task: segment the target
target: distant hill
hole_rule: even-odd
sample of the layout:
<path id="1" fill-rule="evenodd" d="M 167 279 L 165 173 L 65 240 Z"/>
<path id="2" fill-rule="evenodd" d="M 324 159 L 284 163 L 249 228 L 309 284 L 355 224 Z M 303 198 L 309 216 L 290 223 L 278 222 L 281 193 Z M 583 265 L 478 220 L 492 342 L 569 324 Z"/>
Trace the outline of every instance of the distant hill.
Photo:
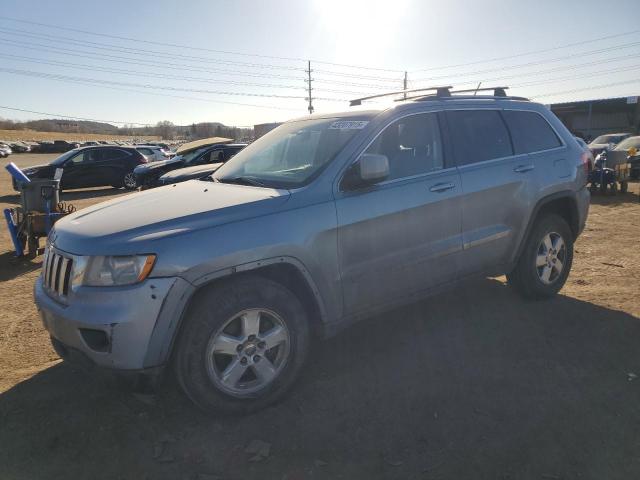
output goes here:
<path id="1" fill-rule="evenodd" d="M 219 122 L 206 122 L 189 125 L 175 125 L 168 121 L 162 121 L 153 126 L 146 126 L 142 127 L 130 125 L 119 127 L 108 123 L 91 121 L 60 119 L 48 119 L 25 121 L 24 122 L 0 119 L 0 129 L 9 130 L 31 130 L 41 132 L 47 132 L 84 135 L 83 134 L 118 135 L 131 136 L 158 136 L 166 140 L 181 139 L 196 139 L 217 136 L 239 139 L 244 138 L 250 138 L 253 134 L 253 129 L 240 128 L 227 126 Z"/>

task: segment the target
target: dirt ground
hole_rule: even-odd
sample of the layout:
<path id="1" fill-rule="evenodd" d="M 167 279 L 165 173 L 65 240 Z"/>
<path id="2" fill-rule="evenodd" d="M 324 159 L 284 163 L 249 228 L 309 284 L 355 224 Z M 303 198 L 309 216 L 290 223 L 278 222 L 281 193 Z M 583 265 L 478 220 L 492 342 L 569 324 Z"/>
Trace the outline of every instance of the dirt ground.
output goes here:
<path id="1" fill-rule="evenodd" d="M 33 305 L 31 289 L 42 262 L 14 259 L 5 227 L 0 228 L 0 472 L 2 480 L 76 478 L 99 479 L 338 479 L 383 478 L 416 479 L 640 479 L 640 206 L 637 183 L 627 195 L 593 198 L 587 229 L 577 243 L 573 271 L 560 295 L 545 302 L 524 302 L 498 278 L 469 282 L 458 289 L 365 322 L 316 347 L 301 381 L 283 403 L 243 418 L 208 417 L 199 412 L 169 382 L 157 396 L 135 395 L 119 390 L 100 376 L 83 374 L 58 361 Z M 108 188 L 62 194 L 64 199 L 80 207 L 125 193 Z M 19 200 L 10 187 L 9 176 L 0 171 L 0 208 L 14 205 Z M 49 160 L 45 155 L 14 155 L 10 159 L 23 166 Z M 257 439 L 264 455 L 248 452 Z"/>
<path id="2" fill-rule="evenodd" d="M 58 140 L 79 141 L 112 140 L 121 140 L 125 141 L 131 138 L 136 138 L 148 140 L 160 140 L 159 136 L 139 136 L 131 135 L 125 136 L 83 133 L 71 133 L 49 132 L 43 132 L 32 130 L 8 130 L 0 129 L 0 140 L 9 141 L 49 141 Z"/>

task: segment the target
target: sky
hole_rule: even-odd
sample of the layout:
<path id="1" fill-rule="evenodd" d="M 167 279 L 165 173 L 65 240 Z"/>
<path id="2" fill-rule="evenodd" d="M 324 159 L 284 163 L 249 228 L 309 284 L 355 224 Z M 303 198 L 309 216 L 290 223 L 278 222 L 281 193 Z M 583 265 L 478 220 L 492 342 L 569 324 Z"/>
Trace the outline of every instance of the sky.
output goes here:
<path id="1" fill-rule="evenodd" d="M 347 99 L 401 89 L 406 70 L 409 88 L 448 85 L 470 88 L 483 81 L 483 86 L 509 85 L 511 94 L 526 96 L 545 104 L 580 99 L 640 95 L 640 2 L 636 0 L 584 1 L 404 0 L 189 0 L 111 0 L 104 2 L 69 0 L 3 0 L 0 16 L 0 117 L 21 120 L 65 116 L 137 124 L 153 124 L 164 119 L 179 125 L 211 121 L 242 127 L 307 115 L 307 60 L 311 61 L 312 97 L 316 114 L 347 110 Z"/>

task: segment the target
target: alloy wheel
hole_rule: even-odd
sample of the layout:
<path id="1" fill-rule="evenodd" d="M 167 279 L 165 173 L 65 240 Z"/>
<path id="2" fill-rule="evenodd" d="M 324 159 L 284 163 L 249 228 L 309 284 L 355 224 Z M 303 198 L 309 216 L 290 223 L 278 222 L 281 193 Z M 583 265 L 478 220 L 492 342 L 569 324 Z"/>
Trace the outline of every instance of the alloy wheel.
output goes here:
<path id="1" fill-rule="evenodd" d="M 286 325 L 282 318 L 274 312 L 264 309 L 249 309 L 241 312 L 227 320 L 210 338 L 206 349 L 205 358 L 207 372 L 212 382 L 220 389 L 226 393 L 236 397 L 244 397 L 255 393 L 267 387 L 277 378 L 287 362 L 290 351 L 290 335 Z"/>
<path id="2" fill-rule="evenodd" d="M 539 245 L 536 258 L 536 269 L 538 277 L 543 284 L 548 285 L 554 283 L 562 274 L 567 255 L 567 251 L 565 243 L 561 235 L 555 232 L 548 232 L 542 239 Z"/>

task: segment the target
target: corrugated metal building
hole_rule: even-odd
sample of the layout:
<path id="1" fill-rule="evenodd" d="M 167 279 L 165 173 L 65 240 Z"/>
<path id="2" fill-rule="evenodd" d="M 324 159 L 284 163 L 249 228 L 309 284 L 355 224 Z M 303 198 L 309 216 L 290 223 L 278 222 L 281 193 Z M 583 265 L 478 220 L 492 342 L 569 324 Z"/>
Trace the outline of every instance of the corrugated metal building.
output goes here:
<path id="1" fill-rule="evenodd" d="M 281 124 L 282 123 L 275 122 L 273 123 L 267 123 L 254 125 L 254 135 L 255 139 L 257 139 L 275 128 Z"/>
<path id="2" fill-rule="evenodd" d="M 635 134 L 640 133 L 640 105 L 638 96 L 626 97 L 590 100 L 553 104 L 549 107 L 571 132 L 588 140 L 592 139 L 599 135 L 609 133 L 627 132 Z"/>

